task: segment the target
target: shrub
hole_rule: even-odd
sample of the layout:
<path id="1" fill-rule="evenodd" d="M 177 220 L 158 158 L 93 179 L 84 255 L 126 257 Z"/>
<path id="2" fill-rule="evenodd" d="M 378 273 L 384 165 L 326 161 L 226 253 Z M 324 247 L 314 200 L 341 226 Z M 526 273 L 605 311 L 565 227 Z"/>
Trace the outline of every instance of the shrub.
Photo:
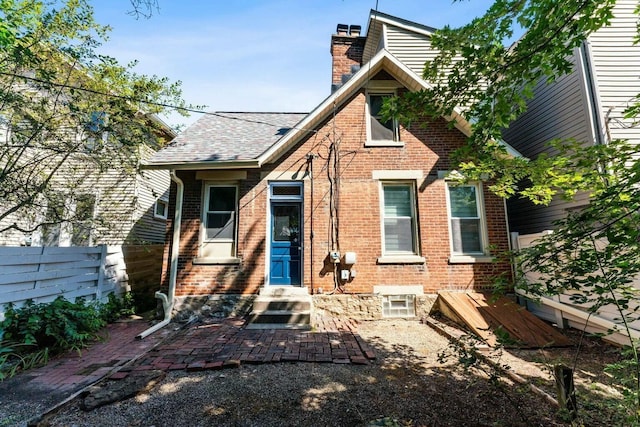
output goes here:
<path id="1" fill-rule="evenodd" d="M 5 319 L 0 325 L 5 340 L 28 345 L 35 345 L 40 349 L 48 348 L 54 353 L 72 349 L 79 350 L 87 345 L 91 341 L 99 338 L 97 333 L 106 323 L 100 312 L 99 306 L 95 304 L 86 304 L 83 299 L 78 299 L 73 303 L 61 297 L 57 297 L 53 302 L 46 304 L 35 304 L 32 300 L 28 300 L 23 306 L 17 309 L 12 304 L 8 304 L 5 314 Z"/>
<path id="2" fill-rule="evenodd" d="M 118 296 L 113 293 L 108 295 L 108 301 L 100 307 L 102 317 L 106 322 L 111 323 L 117 320 L 123 316 L 135 314 L 136 310 L 135 311 L 134 296 L 130 293 L 126 293 L 121 296 Z"/>
<path id="3" fill-rule="evenodd" d="M 4 321 L 0 322 L 0 380 L 13 376 L 16 372 L 44 364 L 48 361 L 49 355 L 71 350 L 80 350 L 100 337 L 99 332 L 108 322 L 113 322 L 122 316 L 134 313 L 133 298 L 129 292 L 120 297 L 110 293 L 106 303 L 86 303 L 81 297 L 72 303 L 60 296 L 50 303 L 35 303 L 30 299 L 21 307 L 17 308 L 11 303 L 7 304 Z"/>

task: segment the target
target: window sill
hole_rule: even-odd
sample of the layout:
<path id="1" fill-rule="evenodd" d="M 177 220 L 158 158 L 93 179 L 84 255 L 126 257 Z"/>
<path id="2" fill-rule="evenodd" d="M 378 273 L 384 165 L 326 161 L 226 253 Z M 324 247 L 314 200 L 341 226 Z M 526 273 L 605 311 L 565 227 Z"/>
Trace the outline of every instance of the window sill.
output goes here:
<path id="1" fill-rule="evenodd" d="M 401 141 L 385 140 L 367 140 L 364 144 L 365 147 L 404 147 L 405 143 Z"/>
<path id="2" fill-rule="evenodd" d="M 495 258 L 491 256 L 479 255 L 452 255 L 449 259 L 449 264 L 478 263 L 490 263 L 495 261 Z"/>
<path id="3" fill-rule="evenodd" d="M 425 258 L 420 256 L 414 255 L 397 255 L 395 256 L 382 256 L 377 258 L 377 264 L 425 264 Z"/>
<path id="4" fill-rule="evenodd" d="M 236 257 L 223 257 L 219 258 L 207 257 L 199 257 L 193 259 L 193 265 L 232 265 L 241 263 L 241 259 Z"/>

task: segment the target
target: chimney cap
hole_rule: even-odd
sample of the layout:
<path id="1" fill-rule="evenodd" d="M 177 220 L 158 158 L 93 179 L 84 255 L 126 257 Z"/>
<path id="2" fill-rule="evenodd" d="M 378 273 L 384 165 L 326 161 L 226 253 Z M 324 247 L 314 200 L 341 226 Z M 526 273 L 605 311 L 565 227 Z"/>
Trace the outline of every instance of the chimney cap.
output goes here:
<path id="1" fill-rule="evenodd" d="M 336 31 L 338 35 L 347 35 L 348 33 L 349 26 L 345 24 L 338 24 L 337 27 Z"/>
<path id="2" fill-rule="evenodd" d="M 351 25 L 349 30 L 349 34 L 356 37 L 360 35 L 361 30 L 361 26 L 359 25 Z"/>

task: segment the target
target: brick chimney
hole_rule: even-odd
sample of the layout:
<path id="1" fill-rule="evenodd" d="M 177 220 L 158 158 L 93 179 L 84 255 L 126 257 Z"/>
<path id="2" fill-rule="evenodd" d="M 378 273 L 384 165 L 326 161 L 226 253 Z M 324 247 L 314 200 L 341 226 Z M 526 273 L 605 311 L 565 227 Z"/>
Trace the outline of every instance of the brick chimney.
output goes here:
<path id="1" fill-rule="evenodd" d="M 357 25 L 348 26 L 344 24 L 337 24 L 336 34 L 332 35 L 331 42 L 332 68 L 332 92 L 334 91 L 347 81 L 353 73 L 357 72 L 362 63 L 363 53 L 366 37 L 360 37 L 361 26 Z"/>

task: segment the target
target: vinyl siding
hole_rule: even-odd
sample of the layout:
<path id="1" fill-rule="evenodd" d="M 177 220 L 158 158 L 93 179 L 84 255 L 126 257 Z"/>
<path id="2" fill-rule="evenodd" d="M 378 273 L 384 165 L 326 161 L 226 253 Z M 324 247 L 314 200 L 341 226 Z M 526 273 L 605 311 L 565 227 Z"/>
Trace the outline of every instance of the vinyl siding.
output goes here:
<path id="1" fill-rule="evenodd" d="M 632 13 L 638 2 L 634 0 L 619 0 L 614 10 L 614 17 L 609 27 L 602 29 L 590 36 L 584 49 L 576 51 L 572 59 L 575 65 L 574 72 L 558 79 L 555 83 L 548 85 L 541 81 L 536 88 L 534 99 L 528 103 L 528 110 L 504 132 L 504 139 L 526 156 L 533 158 L 545 151 L 545 142 L 557 138 L 574 138 L 586 144 L 591 144 L 598 140 L 598 133 L 606 136 L 605 122 L 612 138 L 627 139 L 635 143 L 640 143 L 640 128 L 630 128 L 630 121 L 623 118 L 623 111 L 640 91 L 640 46 L 633 46 L 633 39 L 636 34 L 637 16 Z M 556 199 L 548 207 L 536 206 L 521 200 L 512 200 L 508 202 L 511 230 L 523 233 L 531 233 L 553 228 L 552 222 L 563 217 L 567 210 L 588 203 L 587 195 L 581 194 L 572 203 Z M 589 109 L 592 104 L 587 96 L 588 83 L 580 65 L 591 68 L 595 89 L 595 107 L 601 124 L 599 128 Z"/>
<path id="2" fill-rule="evenodd" d="M 550 85 L 543 80 L 536 85 L 534 98 L 527 103 L 527 111 L 516 120 L 503 134 L 504 139 L 526 157 L 534 158 L 543 152 L 549 152 L 547 144 L 550 140 L 560 138 L 564 139 L 573 138 L 585 144 L 592 144 L 595 140 L 588 113 L 588 100 L 583 75 L 580 68 L 580 53 L 577 49 L 571 59 L 574 64 L 574 71 L 570 74 L 560 77 Z M 556 199 L 548 206 L 538 206 L 526 200 L 508 200 L 510 230 L 524 234 L 533 233 L 553 228 L 552 222 L 562 218 L 566 214 L 567 202 Z M 572 202 L 571 206 L 584 205 L 587 201 L 587 195 L 581 194 Z"/>
<path id="3" fill-rule="evenodd" d="M 137 189 L 136 200 L 137 204 L 134 216 L 134 223 L 132 235 L 138 243 L 163 243 L 165 238 L 166 226 L 166 220 L 154 218 L 155 201 L 159 198 L 169 201 L 169 195 L 170 178 L 168 170 L 143 170 L 137 176 Z M 154 151 L 147 147 L 143 147 L 142 154 L 143 159 L 150 158 Z"/>
<path id="4" fill-rule="evenodd" d="M 527 103 L 527 110 L 503 132 L 503 138 L 526 157 L 533 158 L 543 152 L 548 151 L 547 143 L 554 138 L 572 138 L 587 144 L 593 143 L 594 137 L 590 130 L 587 106 L 588 102 L 582 77 L 579 69 L 575 69 L 572 73 L 559 78 L 554 82 L 548 85 L 543 79 L 538 83 L 534 91 L 534 98 Z M 579 55 L 577 51 L 571 58 L 575 68 L 579 61 Z"/>
<path id="5" fill-rule="evenodd" d="M 604 28 L 591 36 L 589 40 L 593 61 L 593 67 L 598 86 L 602 115 L 606 120 L 612 139 L 626 139 L 636 144 L 640 144 L 640 127 L 631 128 L 632 121 L 624 118 L 624 110 L 630 105 L 633 98 L 640 93 L 640 45 L 633 45 L 634 38 L 637 34 L 638 15 L 633 13 L 638 4 L 637 0 L 618 0 L 614 12 L 614 17 L 610 27 Z"/>
<path id="6" fill-rule="evenodd" d="M 433 50 L 431 44 L 431 39 L 426 35 L 417 33 L 401 28 L 390 25 L 386 25 L 386 32 L 387 50 L 399 59 L 418 75 L 422 77 L 425 62 L 433 59 L 437 55 L 437 51 Z"/>
<path id="7" fill-rule="evenodd" d="M 120 245 L 124 243 L 160 243 L 164 241 L 166 221 L 153 218 L 153 209 L 156 198 L 167 194 L 169 186 L 169 171 L 150 171 L 138 172 L 139 155 L 134 151 L 127 156 L 124 152 L 116 167 L 101 171 L 82 154 L 74 155 L 56 175 L 54 186 L 68 199 L 72 198 L 70 191 L 77 195 L 93 195 L 95 199 L 91 244 L 101 244 Z M 32 215 L 42 221 L 44 213 L 31 210 L 21 210 L 20 212 L 1 221 L 0 228 L 15 222 L 26 228 L 33 227 L 33 223 L 28 222 Z M 14 246 L 24 244 L 24 234 L 11 230 L 0 234 L 0 246 Z M 33 241 L 33 245 L 41 245 L 40 231 L 35 231 Z M 153 150 L 148 147 L 143 147 L 143 155 L 148 157 Z M 70 242 L 60 242 L 65 246 Z"/>

